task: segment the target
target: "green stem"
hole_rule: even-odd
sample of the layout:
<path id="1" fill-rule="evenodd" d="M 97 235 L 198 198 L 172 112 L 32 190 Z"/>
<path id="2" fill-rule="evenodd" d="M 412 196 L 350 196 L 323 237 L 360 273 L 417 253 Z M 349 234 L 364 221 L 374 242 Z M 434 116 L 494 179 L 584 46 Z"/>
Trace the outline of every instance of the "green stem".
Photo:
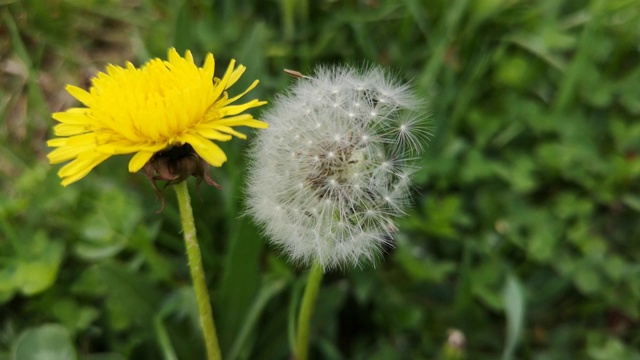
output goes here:
<path id="1" fill-rule="evenodd" d="M 310 327 L 311 320 L 324 271 L 322 266 L 317 262 L 315 262 L 312 267 L 306 285 L 298 318 L 297 329 L 297 336 L 295 354 L 295 360 L 308 360 L 309 345 Z"/>
<path id="2" fill-rule="evenodd" d="M 204 274 L 201 255 L 196 235 L 195 223 L 186 181 L 183 181 L 173 186 L 176 191 L 179 205 L 180 213 L 188 259 L 194 289 L 200 317 L 200 322 L 203 332 L 207 352 L 209 360 L 220 360 L 221 356 L 212 313 L 211 306 Z"/>

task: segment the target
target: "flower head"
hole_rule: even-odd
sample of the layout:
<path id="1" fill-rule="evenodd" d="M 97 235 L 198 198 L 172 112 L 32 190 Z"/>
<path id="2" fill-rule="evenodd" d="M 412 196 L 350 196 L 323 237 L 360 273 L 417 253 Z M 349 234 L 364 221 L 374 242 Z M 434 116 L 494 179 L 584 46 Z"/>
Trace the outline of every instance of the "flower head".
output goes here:
<path id="1" fill-rule="evenodd" d="M 235 130 L 235 126 L 266 128 L 267 124 L 241 112 L 267 103 L 256 99 L 240 104 L 235 104 L 238 99 L 257 86 L 257 79 L 243 92 L 231 98 L 226 91 L 236 83 L 245 70 L 243 65 L 236 66 L 232 59 L 222 79 L 214 77 L 215 62 L 212 53 L 207 54 L 203 67 L 196 66 L 192 55 L 188 50 L 183 58 L 172 47 L 168 52 L 168 60 L 152 59 L 138 69 L 128 62 L 125 68 L 108 64 L 105 73 L 101 72 L 94 77 L 89 92 L 70 84 L 66 88 L 68 92 L 87 107 L 73 108 L 51 115 L 60 123 L 54 127 L 55 138 L 48 141 L 47 146 L 56 148 L 47 155 L 52 164 L 73 160 L 61 168 L 58 173 L 64 186 L 79 180 L 85 176 L 95 167 L 113 155 L 124 154 L 133 154 L 128 167 L 130 172 L 136 172 L 143 168 L 155 155 L 165 153 L 170 149 L 185 146 L 191 157 L 196 156 L 204 164 L 220 167 L 226 160 L 226 154 L 212 141 L 228 141 L 234 136 L 245 139 L 245 135 Z M 168 179 L 160 176 L 161 180 L 183 180 L 184 174 L 170 174 Z M 189 166 L 201 171 L 202 164 Z M 157 165 L 150 168 L 157 170 Z"/>
<path id="2" fill-rule="evenodd" d="M 422 151 L 428 133 L 418 99 L 414 97 L 409 86 L 400 84 L 379 68 L 370 68 L 362 72 L 350 68 L 339 67 L 335 68 L 319 68 L 314 76 L 302 76 L 289 93 L 276 99 L 274 107 L 264 116 L 270 127 L 259 134 L 252 150 L 252 167 L 249 175 L 248 198 L 249 211 L 264 227 L 272 242 L 280 247 L 296 261 L 306 263 L 317 261 L 326 269 L 347 264 L 358 264 L 363 260 L 372 260 L 384 244 L 390 243 L 396 230 L 394 220 L 404 213 L 409 201 L 410 176 L 415 169 L 410 162 Z"/>

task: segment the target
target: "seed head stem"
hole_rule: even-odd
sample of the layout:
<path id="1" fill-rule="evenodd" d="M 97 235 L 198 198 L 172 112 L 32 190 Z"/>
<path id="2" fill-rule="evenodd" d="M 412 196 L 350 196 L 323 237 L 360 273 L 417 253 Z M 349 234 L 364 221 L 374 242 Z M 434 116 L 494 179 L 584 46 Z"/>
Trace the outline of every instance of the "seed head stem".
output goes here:
<path id="1" fill-rule="evenodd" d="M 307 360 L 309 351 L 310 324 L 316 301 L 323 276 L 324 270 L 319 262 L 314 262 L 308 277 L 298 317 L 297 330 L 297 336 L 295 350 L 295 360 Z"/>

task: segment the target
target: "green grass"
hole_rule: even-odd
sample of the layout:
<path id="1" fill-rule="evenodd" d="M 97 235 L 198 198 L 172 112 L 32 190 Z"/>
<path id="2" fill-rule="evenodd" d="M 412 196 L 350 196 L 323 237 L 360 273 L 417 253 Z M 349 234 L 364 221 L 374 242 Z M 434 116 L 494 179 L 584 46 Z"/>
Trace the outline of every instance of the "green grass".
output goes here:
<path id="1" fill-rule="evenodd" d="M 262 82 L 253 95 L 269 100 L 293 81 L 282 68 L 308 72 L 320 63 L 381 64 L 411 82 L 429 105 L 435 134 L 416 178 L 418 185 L 415 208 L 401 223 L 395 246 L 377 265 L 327 274 L 321 290 L 312 327 L 312 359 L 455 359 L 459 354 L 446 343 L 449 329 L 459 329 L 466 336 L 465 359 L 640 359 L 640 85 L 640 2 L 633 0 L 558 1 L 554 0 L 404 1 L 162 1 L 25 0 L 0 2 L 0 300 L 0 359 L 25 358 L 40 350 L 56 354 L 75 353 L 78 359 L 198 359 L 204 356 L 173 189 L 166 189 L 167 208 L 158 216 L 160 204 L 144 176 L 126 172 L 127 155 L 110 159 L 79 182 L 64 189 L 45 156 L 53 122 L 49 114 L 74 104 L 63 88 L 68 83 L 86 87 L 91 76 L 110 62 L 139 64 L 154 56 L 165 57 L 167 48 L 190 49 L 199 60 L 212 51 L 220 65 L 233 58 L 248 67 L 239 89 L 257 77 Z M 290 332 L 306 269 L 287 263 L 242 213 L 246 142 L 237 140 L 223 145 L 230 160 L 211 174 L 225 189 L 201 188 L 202 202 L 194 195 L 193 206 L 223 354 L 228 359 L 286 359 L 290 353 Z"/>

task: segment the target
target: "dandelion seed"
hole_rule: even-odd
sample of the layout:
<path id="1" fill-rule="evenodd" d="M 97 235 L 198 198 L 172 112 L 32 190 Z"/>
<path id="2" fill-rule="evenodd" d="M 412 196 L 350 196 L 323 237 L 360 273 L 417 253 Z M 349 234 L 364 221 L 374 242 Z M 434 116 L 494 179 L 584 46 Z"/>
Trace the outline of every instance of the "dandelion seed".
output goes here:
<path id="1" fill-rule="evenodd" d="M 285 95 L 277 98 L 274 106 L 264 117 L 270 128 L 259 133 L 251 152 L 252 162 L 248 182 L 248 210 L 264 228 L 272 243 L 279 247 L 295 261 L 305 263 L 319 263 L 325 269 L 357 264 L 375 259 L 377 253 L 391 241 L 396 230 L 394 220 L 405 212 L 409 203 L 410 175 L 413 169 L 411 162 L 422 150 L 428 134 L 423 128 L 424 117 L 420 102 L 413 94 L 409 86 L 399 83 L 378 68 L 371 68 L 361 72 L 344 67 L 318 69 L 313 76 L 297 77 L 295 86 Z M 276 214 L 266 204 L 278 204 L 282 209 Z M 280 152 L 294 156 L 279 156 Z"/>

